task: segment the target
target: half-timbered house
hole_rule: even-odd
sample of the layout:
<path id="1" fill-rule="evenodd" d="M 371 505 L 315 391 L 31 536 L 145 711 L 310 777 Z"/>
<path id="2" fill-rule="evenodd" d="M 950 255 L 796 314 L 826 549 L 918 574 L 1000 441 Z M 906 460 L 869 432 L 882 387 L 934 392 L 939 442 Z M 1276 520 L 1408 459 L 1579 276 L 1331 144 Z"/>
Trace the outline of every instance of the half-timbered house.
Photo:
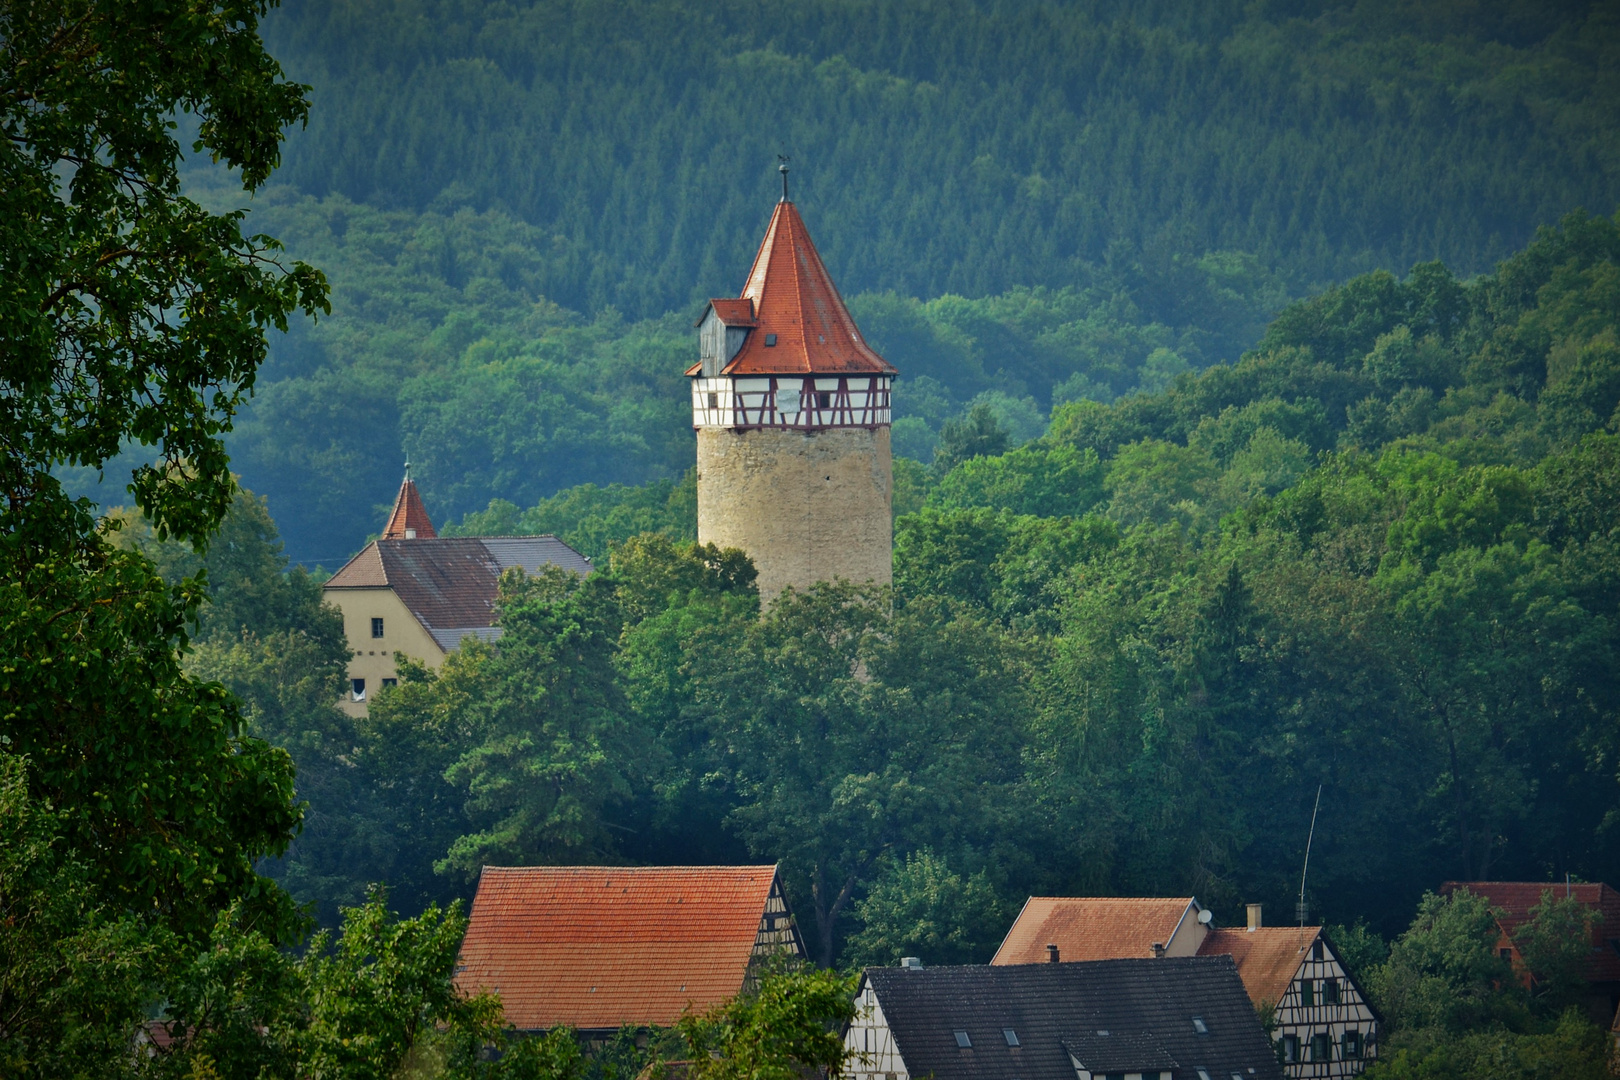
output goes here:
<path id="1" fill-rule="evenodd" d="M 566 1026 L 591 1035 L 625 1027 L 666 1027 L 688 1010 L 702 1011 L 736 996 L 771 956 L 804 956 L 803 944 L 774 865 L 673 867 L 485 867 L 481 873 L 455 975 L 456 986 L 468 993 L 486 989 L 500 994 L 508 1023 L 520 1030 L 537 1031 Z"/>
<path id="2" fill-rule="evenodd" d="M 1229 957 L 1182 957 L 1069 963 L 924 968 L 913 961 L 898 968 L 875 968 L 864 971 L 856 999 L 857 1015 L 844 1036 L 852 1080 L 1283 1080 L 1276 1056 Z"/>
<path id="3" fill-rule="evenodd" d="M 1290 1080 L 1349 1077 L 1360 1073 L 1377 1053 L 1380 1020 L 1319 927 L 1264 928 L 1259 905 L 1249 905 L 1246 928 L 1217 929 L 1209 912 L 1193 898 L 1030 898 L 993 959 L 992 965 L 1027 964 L 1045 958 L 1079 962 L 1121 957 L 1231 956 L 1256 1012 L 1270 1019 L 1277 1053 Z"/>

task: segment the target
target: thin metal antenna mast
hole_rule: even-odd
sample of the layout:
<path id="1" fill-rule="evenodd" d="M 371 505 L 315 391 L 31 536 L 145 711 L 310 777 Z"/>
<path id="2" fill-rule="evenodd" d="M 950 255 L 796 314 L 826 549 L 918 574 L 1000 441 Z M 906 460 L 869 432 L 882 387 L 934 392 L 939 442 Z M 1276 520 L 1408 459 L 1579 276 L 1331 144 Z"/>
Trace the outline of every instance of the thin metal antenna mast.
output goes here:
<path id="1" fill-rule="evenodd" d="M 787 163 L 790 159 L 786 156 L 778 154 L 779 165 L 778 170 L 781 175 L 783 191 L 781 201 L 784 202 L 789 202 L 788 175 L 789 169 Z"/>
<path id="2" fill-rule="evenodd" d="M 1322 786 L 1319 784 L 1309 832 L 1303 866 L 1299 897 L 1296 907 L 1296 915 L 1301 933 L 1301 947 L 1303 947 L 1303 931 L 1305 922 L 1308 916 L 1308 907 L 1305 897 L 1306 884 L 1310 851 L 1314 838 L 1314 830 L 1320 805 Z"/>

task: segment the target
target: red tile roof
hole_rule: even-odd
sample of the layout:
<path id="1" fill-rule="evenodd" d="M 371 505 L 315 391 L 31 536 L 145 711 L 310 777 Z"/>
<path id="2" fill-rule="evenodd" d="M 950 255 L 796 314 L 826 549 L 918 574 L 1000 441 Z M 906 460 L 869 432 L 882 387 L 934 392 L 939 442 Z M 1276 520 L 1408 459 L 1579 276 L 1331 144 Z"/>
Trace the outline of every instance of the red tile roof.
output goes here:
<path id="1" fill-rule="evenodd" d="M 710 300 L 710 305 L 714 308 L 717 318 L 726 325 L 731 326 L 753 327 L 757 325 L 753 313 L 753 300 L 746 298 L 733 299 L 718 298 Z"/>
<path id="2" fill-rule="evenodd" d="M 456 985 L 466 991 L 487 988 L 500 992 L 508 1023 L 524 1031 L 569 1026 L 582 1029 L 611 1029 L 623 1026 L 671 1025 L 688 1007 L 697 1012 L 731 998 L 741 989 L 776 874 L 774 865 L 729 867 L 484 867 L 461 950 Z"/>
<path id="3" fill-rule="evenodd" d="M 393 510 L 382 534 L 383 540 L 407 539 L 407 530 L 413 530 L 412 539 L 431 539 L 437 536 L 436 532 L 423 504 L 416 486 L 407 473 L 396 499 Z"/>
<path id="4" fill-rule="evenodd" d="M 778 202 L 740 299 L 712 301 L 718 315 L 730 325 L 746 325 L 730 321 L 744 302 L 750 302 L 753 328 L 736 356 L 721 371 L 728 376 L 813 373 L 833 375 L 855 373 L 893 374 L 896 370 L 866 344 L 825 267 L 793 202 Z M 767 335 L 774 335 L 775 345 L 766 345 Z"/>
<path id="5" fill-rule="evenodd" d="M 1586 978 L 1594 982 L 1620 982 L 1620 893 L 1603 883 L 1578 883 L 1567 886 L 1569 893 L 1585 906 L 1598 910 L 1600 917 L 1592 929 L 1590 965 Z M 1499 920 L 1506 947 L 1518 926 L 1530 918 L 1531 909 L 1540 905 L 1544 893 L 1550 892 L 1556 900 L 1565 897 L 1566 886 L 1560 882 L 1462 882 L 1448 881 L 1441 886 L 1444 895 L 1461 888 L 1483 897 L 1502 912 Z"/>
<path id="6" fill-rule="evenodd" d="M 1030 897 L 991 963 L 995 965 L 1038 963 L 1048 961 L 1046 944 L 1057 944 L 1062 962 L 1084 961 L 1152 956 L 1152 943 L 1168 944 L 1184 917 L 1188 917 L 1193 898 L 1087 898 Z"/>
<path id="7" fill-rule="evenodd" d="M 1263 1002 L 1274 1005 L 1279 1002 L 1311 946 L 1320 934 L 1320 927 L 1264 927 L 1251 930 L 1240 928 L 1210 930 L 1199 949 L 1199 956 L 1231 955 L 1250 999 L 1258 1007 Z"/>

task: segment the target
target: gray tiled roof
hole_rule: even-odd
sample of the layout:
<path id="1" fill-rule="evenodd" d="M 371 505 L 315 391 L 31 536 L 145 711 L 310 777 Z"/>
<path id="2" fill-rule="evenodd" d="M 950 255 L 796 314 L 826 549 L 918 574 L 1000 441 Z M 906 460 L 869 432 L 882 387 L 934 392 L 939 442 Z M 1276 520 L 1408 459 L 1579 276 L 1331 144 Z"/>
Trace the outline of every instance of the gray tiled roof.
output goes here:
<path id="1" fill-rule="evenodd" d="M 1282 1080 L 1283 1072 L 1229 956 L 1125 959 L 1052 964 L 868 969 L 864 979 L 873 988 L 910 1076 L 949 1080 L 1077 1080 L 1071 1054 L 1089 1069 L 1119 1072 L 1158 1069 L 1171 1072 L 1175 1080 L 1197 1080 L 1200 1067 L 1214 1080 Z M 972 1048 L 959 1048 L 953 1033 L 967 1030 Z M 1008 1047 L 1003 1028 L 1015 1031 L 1020 1046 Z M 1205 1035 L 1195 1030 L 1194 1017 L 1204 1021 Z"/>

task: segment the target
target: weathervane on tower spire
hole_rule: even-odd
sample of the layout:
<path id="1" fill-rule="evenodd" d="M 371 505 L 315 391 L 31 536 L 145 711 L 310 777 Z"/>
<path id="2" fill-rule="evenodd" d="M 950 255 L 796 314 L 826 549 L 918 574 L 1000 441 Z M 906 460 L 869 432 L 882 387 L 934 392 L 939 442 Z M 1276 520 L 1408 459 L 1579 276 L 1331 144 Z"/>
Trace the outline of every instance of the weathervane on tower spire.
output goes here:
<path id="1" fill-rule="evenodd" d="M 788 175 L 789 169 L 787 163 L 790 159 L 786 156 L 778 154 L 779 165 L 778 170 L 781 175 L 783 191 L 781 202 L 789 202 L 788 185 Z"/>

